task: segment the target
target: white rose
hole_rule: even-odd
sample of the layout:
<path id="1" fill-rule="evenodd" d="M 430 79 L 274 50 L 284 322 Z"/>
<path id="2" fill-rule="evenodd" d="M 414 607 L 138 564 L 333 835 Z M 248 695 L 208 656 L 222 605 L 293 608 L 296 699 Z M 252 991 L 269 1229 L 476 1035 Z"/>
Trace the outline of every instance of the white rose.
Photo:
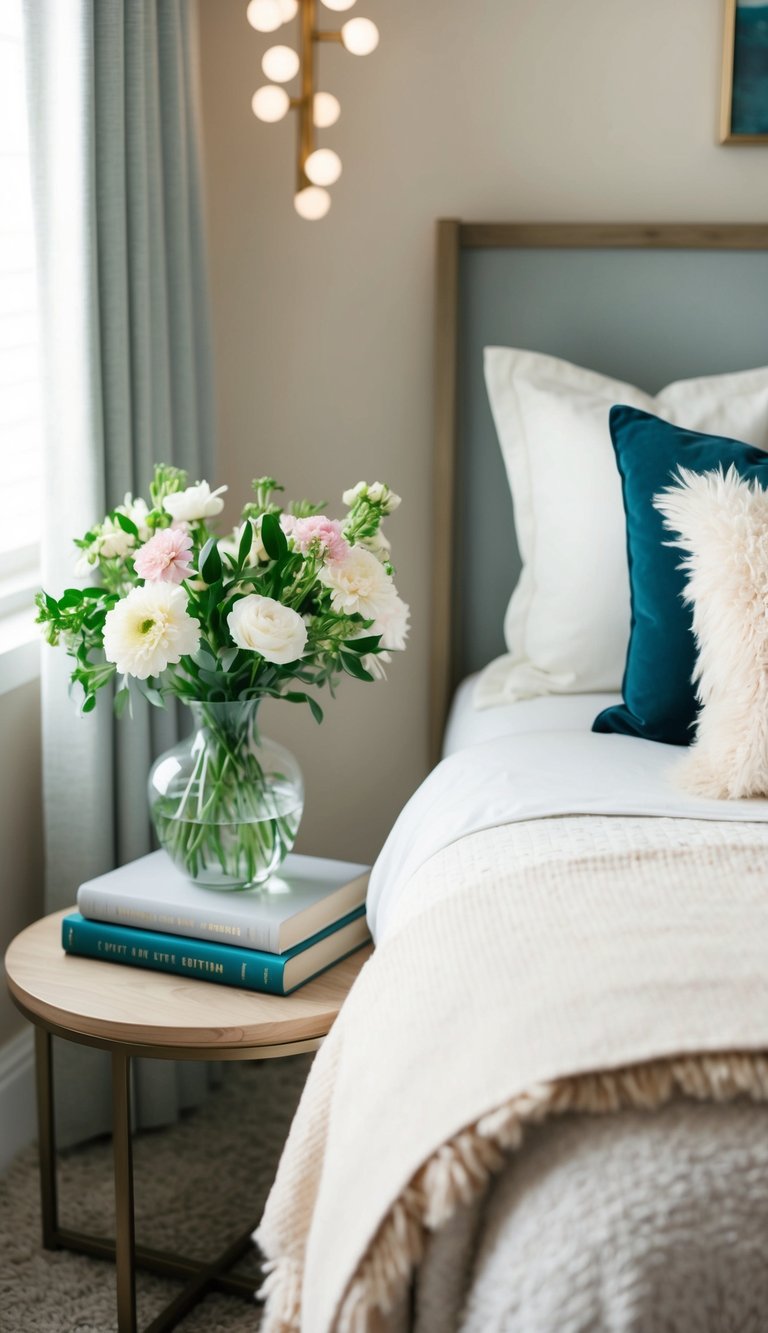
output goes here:
<path id="1" fill-rule="evenodd" d="M 233 641 L 238 647 L 259 653 L 267 661 L 282 665 L 297 661 L 303 654 L 307 639 L 307 628 L 301 615 L 274 599 L 256 594 L 250 594 L 239 600 L 226 618 Z"/>
<path id="2" fill-rule="evenodd" d="M 220 497 L 228 488 L 225 484 L 212 492 L 208 482 L 204 481 L 187 488 L 183 491 L 170 494 L 163 500 L 163 506 L 176 523 L 197 521 L 220 514 L 224 507 L 224 502 Z"/>
<path id="3" fill-rule="evenodd" d="M 369 551 L 358 545 L 353 545 L 344 559 L 324 566 L 318 571 L 318 577 L 330 590 L 333 609 L 339 613 L 348 615 L 359 614 L 369 620 L 375 620 L 380 612 L 385 612 L 388 600 L 394 595 L 394 585 L 378 559 Z"/>
<path id="4" fill-rule="evenodd" d="M 140 679 L 158 675 L 170 664 L 178 663 L 182 656 L 194 654 L 199 646 L 200 626 L 187 612 L 188 598 L 183 588 L 170 583 L 156 582 L 133 588 L 104 618 L 104 648 L 106 660 L 115 663 L 119 674 L 134 676 Z"/>

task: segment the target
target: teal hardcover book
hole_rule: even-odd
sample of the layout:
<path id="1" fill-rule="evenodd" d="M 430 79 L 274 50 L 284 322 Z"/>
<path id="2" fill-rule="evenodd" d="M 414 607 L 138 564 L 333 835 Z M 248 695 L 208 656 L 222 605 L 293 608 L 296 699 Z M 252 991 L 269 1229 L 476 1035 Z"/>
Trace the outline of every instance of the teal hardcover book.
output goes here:
<path id="1" fill-rule="evenodd" d="M 66 916 L 62 923 L 62 946 L 67 953 L 200 979 L 255 991 L 286 995 L 360 947 L 370 938 L 362 905 L 336 923 L 281 955 L 216 942 L 173 935 L 86 919 L 77 912 Z"/>

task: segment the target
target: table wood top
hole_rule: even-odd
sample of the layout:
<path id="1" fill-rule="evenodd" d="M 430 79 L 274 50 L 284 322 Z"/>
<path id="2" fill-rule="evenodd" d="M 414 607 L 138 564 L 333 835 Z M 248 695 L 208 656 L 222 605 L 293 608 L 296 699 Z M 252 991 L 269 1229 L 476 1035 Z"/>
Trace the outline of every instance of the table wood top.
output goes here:
<path id="1" fill-rule="evenodd" d="M 6 978 L 11 994 L 27 1016 L 76 1039 L 154 1048 L 159 1056 L 165 1047 L 186 1058 L 240 1058 L 249 1050 L 255 1058 L 288 1053 L 280 1048 L 296 1044 L 297 1049 L 312 1049 L 330 1029 L 354 981 L 373 949 L 368 945 L 287 997 L 261 994 L 199 980 L 65 954 L 61 944 L 61 919 L 76 908 L 68 908 L 38 920 L 14 938 L 5 956 Z"/>

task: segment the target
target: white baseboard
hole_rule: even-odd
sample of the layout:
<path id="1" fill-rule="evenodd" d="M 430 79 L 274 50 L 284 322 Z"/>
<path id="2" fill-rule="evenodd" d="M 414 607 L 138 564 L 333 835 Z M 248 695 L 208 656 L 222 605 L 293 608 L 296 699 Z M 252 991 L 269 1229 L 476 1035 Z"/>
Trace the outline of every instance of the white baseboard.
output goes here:
<path id="1" fill-rule="evenodd" d="M 5 1170 L 16 1153 L 36 1137 L 36 1118 L 33 1033 L 30 1027 L 0 1047 L 0 1175 Z"/>

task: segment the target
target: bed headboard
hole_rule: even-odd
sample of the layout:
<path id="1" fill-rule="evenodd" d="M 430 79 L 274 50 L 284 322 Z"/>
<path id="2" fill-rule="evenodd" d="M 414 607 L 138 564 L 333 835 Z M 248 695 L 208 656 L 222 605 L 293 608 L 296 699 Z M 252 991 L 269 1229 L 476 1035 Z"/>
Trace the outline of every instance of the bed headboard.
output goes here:
<path id="1" fill-rule="evenodd" d="M 450 696 L 460 678 L 504 651 L 502 624 L 505 607 L 519 572 L 519 560 L 498 560 L 498 532 L 513 530 L 512 504 L 484 386 L 482 347 L 494 344 L 522 347 L 557 355 L 654 392 L 675 379 L 743 369 L 768 363 L 768 225 L 484 224 L 447 220 L 438 222 L 434 424 L 435 458 L 430 745 L 433 761 L 437 761 Z"/>

